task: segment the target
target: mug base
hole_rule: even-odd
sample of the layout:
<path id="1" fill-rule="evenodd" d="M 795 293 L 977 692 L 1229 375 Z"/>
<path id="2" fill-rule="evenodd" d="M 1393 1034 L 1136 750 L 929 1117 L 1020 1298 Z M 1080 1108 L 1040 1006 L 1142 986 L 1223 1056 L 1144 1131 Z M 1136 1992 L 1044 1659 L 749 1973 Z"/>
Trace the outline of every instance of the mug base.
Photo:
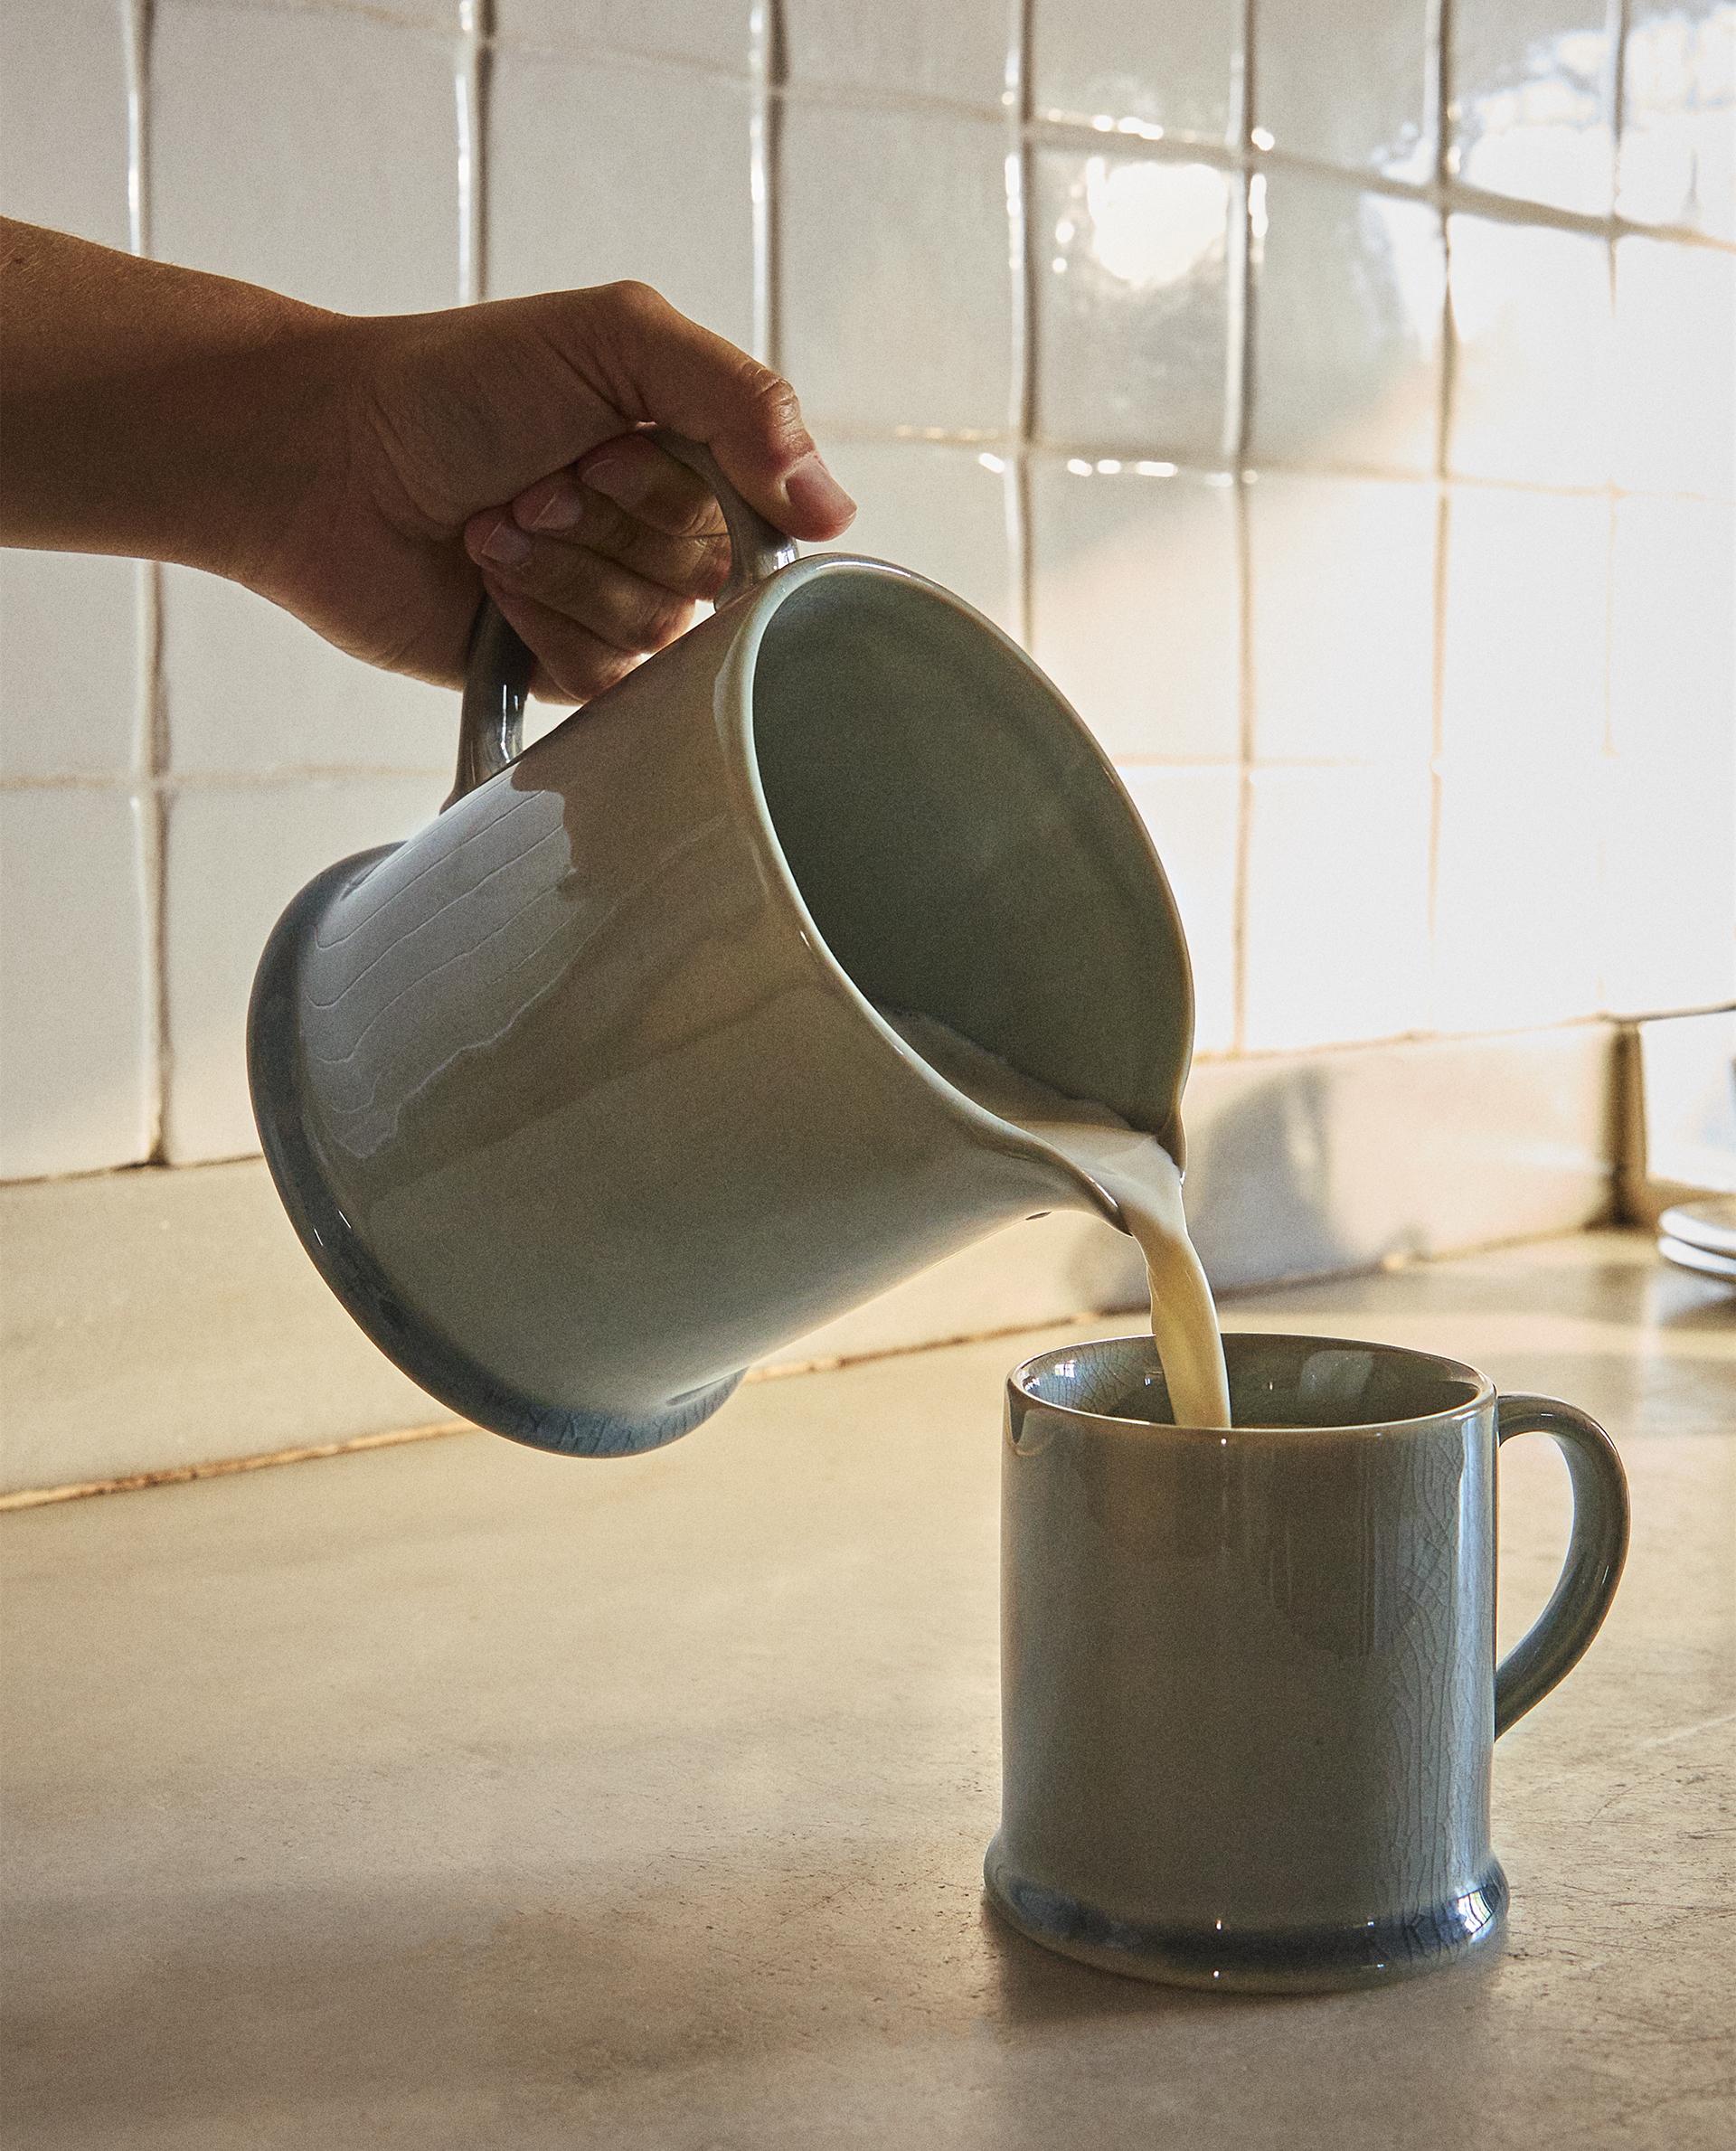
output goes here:
<path id="1" fill-rule="evenodd" d="M 1012 1870 L 998 1835 L 988 1849 L 984 1869 L 987 1899 L 996 1913 L 1025 1938 L 1070 1958 L 1127 1976 L 1215 1992 L 1296 1994 L 1373 1987 L 1495 1952 L 1504 1938 L 1509 1892 L 1502 1867 L 1493 1860 L 1472 1889 L 1419 1913 L 1349 1928 L 1278 1929 L 1231 1932 L 1130 1923 L 1022 1878 Z"/>
<path id="2" fill-rule="evenodd" d="M 376 1346 L 417 1384 L 463 1419 L 520 1443 L 564 1455 L 601 1457 L 637 1454 L 665 1445 L 692 1430 L 724 1404 L 744 1377 L 742 1370 L 632 1414 L 537 1399 L 514 1389 L 509 1378 L 480 1363 L 410 1308 L 335 1200 L 307 1130 L 296 1086 L 296 968 L 302 936 L 334 898 L 398 847 L 390 844 L 339 862 L 311 882 L 279 920 L 259 962 L 248 1014 L 248 1070 L 252 1105 L 266 1160 L 281 1202 L 307 1254 L 347 1313 Z"/>

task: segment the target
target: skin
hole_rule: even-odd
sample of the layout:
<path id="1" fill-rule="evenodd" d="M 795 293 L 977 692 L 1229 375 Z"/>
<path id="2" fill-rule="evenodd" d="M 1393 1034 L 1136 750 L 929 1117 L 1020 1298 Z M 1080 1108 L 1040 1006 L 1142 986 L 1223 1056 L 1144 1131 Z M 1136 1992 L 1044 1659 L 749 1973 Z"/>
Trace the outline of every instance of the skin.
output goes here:
<path id="1" fill-rule="evenodd" d="M 485 588 L 538 656 L 535 693 L 580 704 L 682 632 L 726 577 L 729 550 L 717 505 L 701 481 L 634 430 L 658 422 L 709 445 L 729 479 L 769 520 L 800 540 L 835 538 L 855 511 L 818 456 L 789 383 L 634 282 L 407 316 L 342 316 L 255 287 L 130 256 L 42 229 L 0 219 L 0 543 L 124 554 L 184 563 L 237 580 L 286 608 L 334 644 L 372 664 L 439 684 L 458 684 L 470 625 Z"/>

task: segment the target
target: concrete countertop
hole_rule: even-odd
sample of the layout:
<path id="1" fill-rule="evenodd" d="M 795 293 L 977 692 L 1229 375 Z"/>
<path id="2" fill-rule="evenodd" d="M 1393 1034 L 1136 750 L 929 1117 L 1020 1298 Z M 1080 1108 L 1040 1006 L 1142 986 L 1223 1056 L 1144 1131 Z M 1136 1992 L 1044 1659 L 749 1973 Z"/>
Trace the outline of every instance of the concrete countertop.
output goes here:
<path id="1" fill-rule="evenodd" d="M 1505 1385 L 1556 1391 L 1602 1416 L 1623 1447 L 1635 1493 L 1634 1554 L 1609 1623 L 1583 1665 L 1497 1749 L 1494 1832 L 1516 1901 L 1504 1958 L 1371 1995 L 1264 2002 L 1151 1989 L 1052 1958 L 1003 1930 L 981 1905 L 979 1860 L 997 1818 L 996 1492 L 1000 1375 L 1053 1330 L 750 1385 L 714 1424 L 655 1457 L 590 1465 L 543 1458 L 482 1435 L 25 1512 L 5 1519 L 5 2132 L 37 2151 L 377 2146 L 795 2151 L 796 2146 L 1236 2146 L 1720 2147 L 1732 2140 L 1736 1946 L 1730 1829 L 1736 1725 L 1736 1304 L 1716 1286 L 1661 1269 L 1641 1239 L 1602 1234 L 1240 1301 L 1231 1324 L 1386 1337 L 1475 1360 Z M 1508 1641 L 1548 1592 L 1564 1530 L 1565 1476 L 1543 1440 L 1512 1445 L 1503 1466 L 1503 1632 Z"/>

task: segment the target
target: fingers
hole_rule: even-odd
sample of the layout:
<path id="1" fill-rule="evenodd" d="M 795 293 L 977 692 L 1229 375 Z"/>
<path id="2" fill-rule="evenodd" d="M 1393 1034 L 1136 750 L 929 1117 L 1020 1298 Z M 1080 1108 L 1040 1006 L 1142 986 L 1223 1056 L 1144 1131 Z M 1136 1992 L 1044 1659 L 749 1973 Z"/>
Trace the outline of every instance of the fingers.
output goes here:
<path id="1" fill-rule="evenodd" d="M 580 626 L 622 652 L 639 656 L 665 646 L 692 623 L 693 597 L 700 594 L 651 580 L 565 538 L 525 534 L 510 515 L 495 513 L 491 526 L 469 547 L 486 579 Z M 490 524 L 487 514 L 474 520 L 473 531 Z"/>
<path id="2" fill-rule="evenodd" d="M 555 536 L 608 557 L 655 582 L 692 598 L 712 598 L 726 579 L 730 554 L 718 505 L 698 479 L 653 445 L 629 438 L 607 444 L 573 470 L 559 472 L 531 486 L 510 505 L 517 529 L 532 536 Z"/>
<path id="3" fill-rule="evenodd" d="M 485 573 L 485 588 L 505 617 L 539 660 L 531 692 L 539 699 L 582 704 L 612 685 L 642 661 L 640 656 L 613 645 L 579 623 Z"/>
<path id="4" fill-rule="evenodd" d="M 854 504 L 826 467 L 804 423 L 795 392 L 781 377 L 681 314 L 647 286 L 627 282 L 580 295 L 592 304 L 582 312 L 550 317 L 552 335 L 582 337 L 583 354 L 573 353 L 573 363 L 583 363 L 617 409 L 634 420 L 663 422 L 711 448 L 723 471 L 752 505 L 777 525 L 797 538 L 817 540 L 838 536 L 854 514 Z"/>

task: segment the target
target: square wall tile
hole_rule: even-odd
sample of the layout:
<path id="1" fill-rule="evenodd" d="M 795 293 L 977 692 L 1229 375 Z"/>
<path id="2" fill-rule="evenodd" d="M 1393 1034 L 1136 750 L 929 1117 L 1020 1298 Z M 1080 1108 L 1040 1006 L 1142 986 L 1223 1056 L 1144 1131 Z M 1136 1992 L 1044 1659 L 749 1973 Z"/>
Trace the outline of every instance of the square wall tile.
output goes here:
<path id="1" fill-rule="evenodd" d="M 600 49 L 703 63 L 745 75 L 753 44 L 752 17 L 760 0 L 656 0 L 649 6 L 641 0 L 493 0 L 495 35 L 498 42 L 552 51 L 593 52 Z"/>
<path id="2" fill-rule="evenodd" d="M 801 395 L 810 420 L 839 420 L 865 429 L 1002 432 L 1010 425 L 1012 392 L 1013 287 L 1005 128 L 999 121 L 917 108 L 892 110 L 822 107 L 792 100 L 784 109 L 779 212 L 783 314 L 781 364 Z"/>
<path id="3" fill-rule="evenodd" d="M 1449 76 L 1452 98 L 1448 169 L 1457 179 L 1490 192 L 1594 215 L 1609 213 L 1613 190 L 1613 48 L 1606 0 L 1452 0 Z"/>
<path id="4" fill-rule="evenodd" d="M 489 184 L 486 192 L 486 283 L 492 297 L 638 278 L 654 286 L 679 309 L 745 348 L 753 339 L 753 271 L 748 88 L 689 72 L 615 61 L 578 64 L 506 50 L 496 55 L 491 75 Z"/>
<path id="5" fill-rule="evenodd" d="M 870 7 L 856 0 L 782 0 L 780 16 L 788 80 L 797 85 L 839 86 L 892 96 L 929 98 L 997 110 L 1006 96 L 1011 54 L 1018 34 L 1017 0 L 969 0 L 969 4 L 935 6 L 932 0 L 878 0 Z"/>
<path id="6" fill-rule="evenodd" d="M 1609 244 L 1600 237 L 1457 215 L 1448 223 L 1451 315 L 1456 347 L 1448 438 L 1448 466 L 1457 475 L 1557 486 L 1599 486 L 1609 481 L 1612 324 Z"/>
<path id="7" fill-rule="evenodd" d="M 0 1179 L 90 1171 L 138 1162 L 150 1153 L 154 1109 L 154 988 L 150 980 L 139 804 L 125 790 L 49 788 L 0 793 Z"/>
<path id="8" fill-rule="evenodd" d="M 31 0 L 6 11 L 4 65 L 0 65 L 0 194 L 7 215 L 124 250 L 129 246 L 127 69 L 120 0 Z"/>
<path id="9" fill-rule="evenodd" d="M 263 284 L 321 306 L 367 314 L 431 309 L 458 302 L 458 215 L 453 48 L 449 41 L 366 16 L 231 8 L 160 0 L 153 35 L 150 125 L 153 250 L 162 258 Z"/>
<path id="10" fill-rule="evenodd" d="M 406 835 L 437 812 L 447 783 L 433 778 L 352 778 L 184 790 L 170 801 L 166 845 L 165 933 L 169 1052 L 164 1140 L 173 1164 L 250 1155 L 259 1147 L 247 1091 L 244 1018 L 254 971 L 269 932 L 290 899 L 317 873 L 342 857 Z"/>
<path id="11" fill-rule="evenodd" d="M 171 767 L 176 773 L 260 773 L 286 769 L 410 769 L 439 773 L 456 755 L 458 693 L 383 672 L 336 649 L 288 612 L 238 585 L 184 567 L 164 570 L 161 661 Z"/>
<path id="12" fill-rule="evenodd" d="M 1196 1055 L 1225 1053 L 1233 1049 L 1235 1012 L 1235 894 L 1241 794 L 1241 771 L 1234 766 L 1165 769 L 1139 766 L 1119 772 L 1156 844 L 1183 920 L 1194 974 Z"/>
<path id="13" fill-rule="evenodd" d="M 1244 1049 L 1275 1050 L 1392 1036 L 1420 1028 L 1428 1017 L 1430 783 L 1425 770 L 1264 768 L 1252 772 L 1244 944 Z"/>
<path id="14" fill-rule="evenodd" d="M 1736 735 L 1736 509 L 1726 505 L 1632 498 L 1616 504 L 1612 575 L 1609 745 L 1618 757 L 1670 757 L 1687 769 L 1713 769 Z"/>
<path id="15" fill-rule="evenodd" d="M 1613 757 L 1604 767 L 1601 864 L 1602 1004 L 1616 1014 L 1646 1014 L 1727 1004 L 1736 997 L 1736 743 L 1728 723 L 1720 738 L 1694 760 L 1653 753 Z"/>
<path id="16" fill-rule="evenodd" d="M 1194 473 L 1157 476 L 1096 471 L 1085 464 L 1043 458 L 1032 470 L 1033 652 L 1115 760 L 1226 760 L 1239 754 L 1239 580 L 1233 482 Z"/>
<path id="17" fill-rule="evenodd" d="M 1706 247 L 1629 237 L 1616 246 L 1617 431 L 1614 476 L 1618 486 L 1637 491 L 1685 493 L 1723 500 L 1736 499 L 1736 256 Z"/>
<path id="18" fill-rule="evenodd" d="M 1255 460 L 1418 474 L 1433 473 L 1437 457 L 1445 268 L 1440 221 L 1432 207 L 1358 191 L 1341 182 L 1288 171 L 1256 175 L 1251 184 L 1253 353 L 1250 452 Z"/>
<path id="19" fill-rule="evenodd" d="M 1599 1008 L 1597 759 L 1589 751 L 1552 763 L 1533 759 L 1467 759 L 1448 767 L 1441 779 L 1435 910 L 1435 1023 L 1444 1031 L 1481 1032 L 1547 1024 L 1592 1014 Z"/>
<path id="20" fill-rule="evenodd" d="M 1445 621 L 1443 641 L 1441 752 L 1470 770 L 1512 759 L 1563 761 L 1597 754 L 1604 735 L 1610 511 L 1605 499 L 1486 488 L 1458 488 L 1448 501 Z"/>
<path id="21" fill-rule="evenodd" d="M 1432 41 L 1438 18 L 1437 0 L 1336 0 L 1323 8 L 1316 0 L 1255 0 L 1254 141 L 1257 146 L 1407 180 L 1424 181 L 1434 175 L 1434 122 L 1429 108 Z"/>
<path id="22" fill-rule="evenodd" d="M 0 549 L 0 777 L 128 775 L 134 767 L 139 731 L 138 563 L 120 558 Z"/>
<path id="23" fill-rule="evenodd" d="M 1033 110 L 1040 118 L 1093 125 L 1102 130 L 1225 144 L 1236 138 L 1243 65 L 1243 0 L 1196 0 L 1190 5 L 1153 8 L 1146 0 L 1037 0 L 1033 8 L 1031 63 Z"/>
<path id="24" fill-rule="evenodd" d="M 1736 10 L 1728 0 L 1628 0 L 1617 210 L 1637 223 L 1681 225 L 1736 241 Z"/>
<path id="25" fill-rule="evenodd" d="M 1438 506 L 1434 485 L 1284 473 L 1262 473 L 1248 486 L 1254 754 L 1262 761 L 1426 761 L 1432 748 L 1435 568 Z"/>
<path id="26" fill-rule="evenodd" d="M 1052 444 L 1117 448 L 1193 462 L 1214 462 L 1234 449 L 1229 433 L 1231 225 L 1241 203 L 1241 181 L 1213 166 L 1044 147 L 1037 156 L 1032 246 L 1035 263 L 1035 365 L 1039 433 Z"/>
<path id="27" fill-rule="evenodd" d="M 1005 457 L 968 446 L 914 441 L 872 442 L 829 439 L 823 444 L 827 464 L 859 504 L 857 520 L 828 549 L 864 554 L 912 569 L 958 594 L 1011 634 L 1018 634 L 1017 576 L 1009 534 L 1009 495 L 1014 476 Z"/>

